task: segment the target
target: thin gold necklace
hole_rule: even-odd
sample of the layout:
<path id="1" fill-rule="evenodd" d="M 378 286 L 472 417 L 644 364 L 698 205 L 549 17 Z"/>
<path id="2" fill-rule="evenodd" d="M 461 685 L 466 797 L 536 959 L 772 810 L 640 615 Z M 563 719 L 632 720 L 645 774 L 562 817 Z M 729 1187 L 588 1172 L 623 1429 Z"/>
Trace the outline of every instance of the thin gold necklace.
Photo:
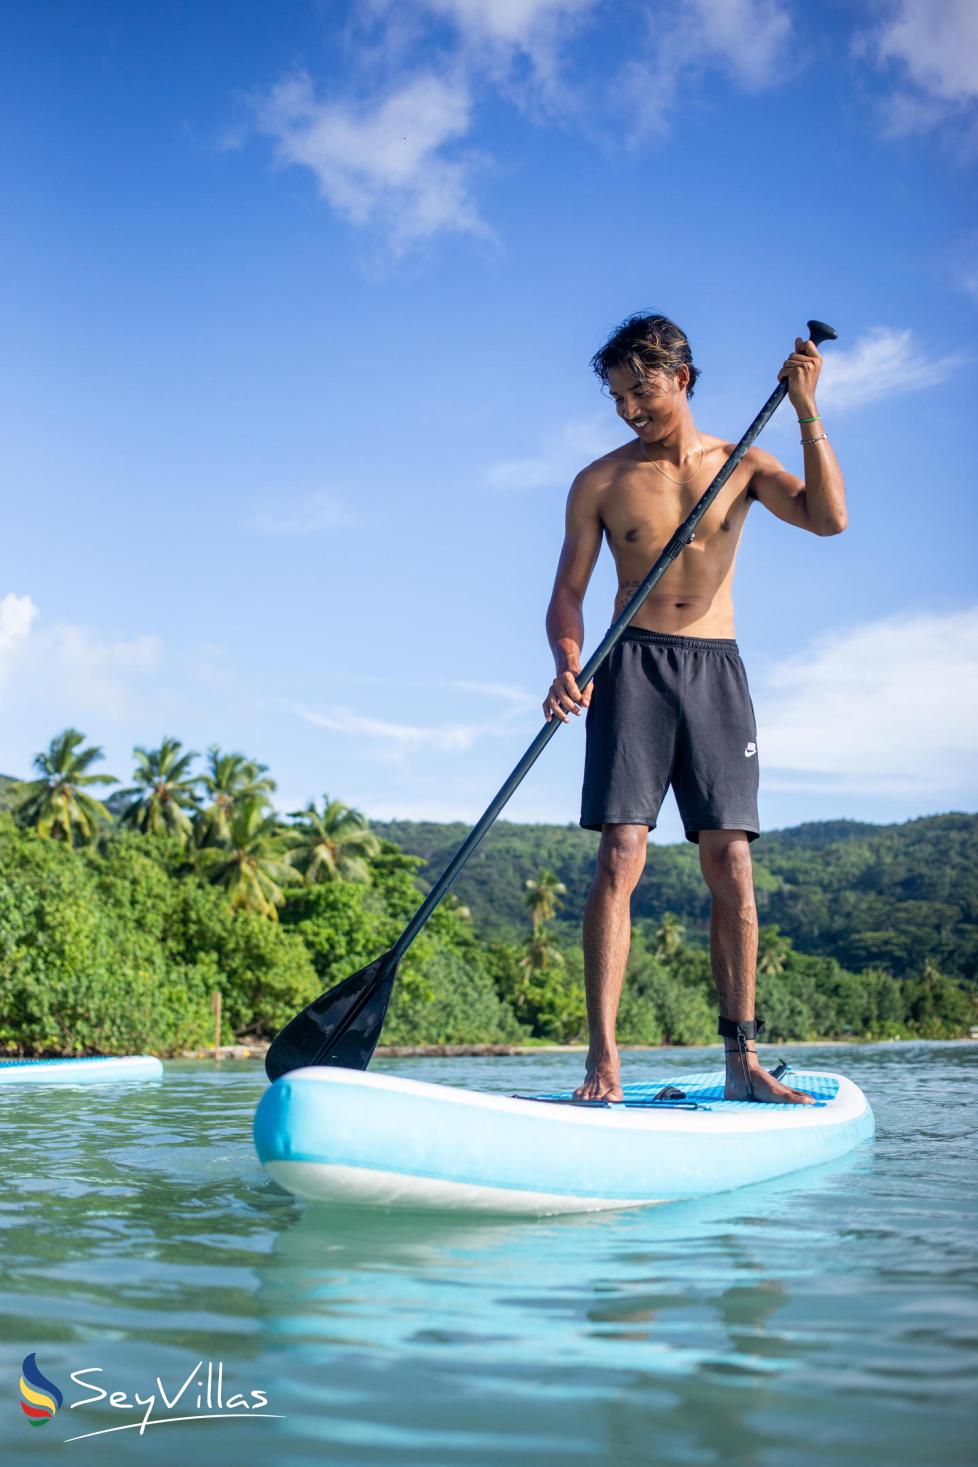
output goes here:
<path id="1" fill-rule="evenodd" d="M 671 482 L 677 485 L 683 485 L 689 483 L 701 471 L 704 455 L 704 450 L 701 439 L 699 440 L 700 450 L 700 460 L 696 470 L 686 479 L 676 479 L 666 473 L 655 459 L 651 457 L 643 440 L 639 439 L 645 457 L 652 465 L 659 472 Z"/>

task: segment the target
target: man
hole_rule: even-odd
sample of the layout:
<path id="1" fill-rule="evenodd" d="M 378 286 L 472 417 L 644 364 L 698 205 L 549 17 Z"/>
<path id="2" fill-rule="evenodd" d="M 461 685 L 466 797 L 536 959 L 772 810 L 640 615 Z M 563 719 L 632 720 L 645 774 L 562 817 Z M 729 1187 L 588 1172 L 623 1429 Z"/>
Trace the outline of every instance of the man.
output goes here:
<path id="1" fill-rule="evenodd" d="M 736 445 L 697 430 L 689 404 L 698 375 L 685 334 L 666 317 L 639 315 L 625 321 L 591 362 L 635 438 L 583 469 L 572 485 L 567 504 L 565 535 L 546 623 L 557 671 L 543 706 L 547 720 L 588 712 L 581 825 L 601 832 L 596 871 L 584 915 L 585 979 L 590 1041 L 581 1099 L 622 1099 L 615 1024 L 630 942 L 630 904 L 667 786 L 673 785 L 688 840 L 698 843 L 701 867 L 712 896 L 710 951 L 726 1054 L 726 1098 L 811 1104 L 809 1097 L 780 1083 L 757 1061 L 754 1011 L 757 927 L 749 842 L 759 834 L 757 735 L 745 671 L 734 637 L 733 581 L 737 549 L 749 509 L 755 501 L 788 524 L 821 536 L 840 534 L 847 524 L 843 478 L 815 401 L 822 358 L 813 342 L 799 338 L 779 373 L 799 420 L 805 475 L 802 481 L 756 445 L 747 452 L 696 529 L 695 540 L 668 569 L 590 685 L 578 687 L 584 633 L 582 604 L 604 534 L 615 559 L 619 585 L 613 619 L 619 615 L 678 526 L 685 519 Z"/>

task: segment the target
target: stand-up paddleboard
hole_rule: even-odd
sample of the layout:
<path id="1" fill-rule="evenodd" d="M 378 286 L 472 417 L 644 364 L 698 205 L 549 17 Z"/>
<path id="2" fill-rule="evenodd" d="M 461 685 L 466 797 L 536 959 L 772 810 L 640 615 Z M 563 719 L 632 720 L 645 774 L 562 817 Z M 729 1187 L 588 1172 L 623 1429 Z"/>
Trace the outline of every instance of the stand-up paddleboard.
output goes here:
<path id="1" fill-rule="evenodd" d="M 0 1061 L 0 1085 L 44 1084 L 49 1085 L 84 1085 L 104 1083 L 156 1080 L 163 1076 L 163 1066 L 155 1056 L 126 1056 L 122 1057 L 103 1057 Z"/>
<path id="2" fill-rule="evenodd" d="M 294 1070 L 276 1081 L 258 1104 L 254 1130 L 257 1153 L 272 1180 L 302 1198 L 350 1204 L 532 1214 L 583 1212 L 694 1198 L 762 1181 L 837 1158 L 874 1134 L 874 1117 L 865 1096 L 854 1083 L 839 1074 L 791 1072 L 789 1084 L 814 1096 L 814 1106 L 724 1101 L 722 1073 L 696 1073 L 625 1086 L 624 1104 L 575 1105 L 569 1091 L 542 1097 L 511 1098 L 369 1072 L 319 1067 Z M 666 1084 L 682 1093 L 682 1099 L 654 1101 Z"/>

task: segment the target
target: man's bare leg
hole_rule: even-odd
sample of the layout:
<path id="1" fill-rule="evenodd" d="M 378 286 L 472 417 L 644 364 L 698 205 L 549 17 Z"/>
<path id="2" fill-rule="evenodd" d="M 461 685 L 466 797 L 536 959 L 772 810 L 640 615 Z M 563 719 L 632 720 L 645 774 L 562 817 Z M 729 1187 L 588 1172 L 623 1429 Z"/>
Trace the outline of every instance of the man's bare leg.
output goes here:
<path id="1" fill-rule="evenodd" d="M 620 824 L 603 826 L 595 874 L 584 913 L 583 934 L 586 997 L 589 1029 L 589 1046 L 584 1084 L 575 1091 L 575 1099 L 621 1100 L 620 1067 L 616 1042 L 616 1019 L 630 945 L 631 929 L 631 896 L 645 866 L 649 826 L 636 824 Z"/>
<path id="2" fill-rule="evenodd" d="M 721 1016 L 737 1021 L 754 1019 L 757 942 L 757 920 L 749 842 L 744 831 L 713 830 L 699 832 L 700 865 L 713 899 L 711 919 L 711 960 Z M 751 1041 L 746 1058 L 754 1099 L 776 1102 L 812 1103 L 812 1098 L 775 1080 L 760 1064 Z M 745 1099 L 749 1094 L 741 1055 L 733 1040 L 726 1040 L 726 1080 L 724 1094 L 727 1099 Z"/>

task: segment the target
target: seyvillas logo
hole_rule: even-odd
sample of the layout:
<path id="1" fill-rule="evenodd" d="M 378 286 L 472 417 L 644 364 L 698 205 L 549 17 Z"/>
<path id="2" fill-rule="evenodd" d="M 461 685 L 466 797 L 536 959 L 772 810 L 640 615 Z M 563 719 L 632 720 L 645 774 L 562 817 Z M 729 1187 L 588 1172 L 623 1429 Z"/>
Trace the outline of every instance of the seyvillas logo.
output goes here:
<path id="1" fill-rule="evenodd" d="M 24 1359 L 20 1381 L 21 1403 L 22 1410 L 32 1426 L 40 1426 L 54 1418 L 63 1403 L 63 1396 L 58 1387 L 43 1374 L 38 1366 L 36 1354 L 32 1352 Z"/>
<path id="2" fill-rule="evenodd" d="M 104 1405 L 116 1412 L 136 1413 L 136 1417 L 118 1425 L 106 1426 L 66 1438 L 68 1442 L 135 1429 L 141 1437 L 148 1427 L 192 1421 L 247 1418 L 283 1419 L 279 1414 L 267 1411 L 268 1396 L 265 1390 L 229 1391 L 225 1383 L 223 1362 L 199 1360 L 183 1379 L 165 1385 L 162 1376 L 157 1376 L 153 1388 L 140 1392 L 106 1388 L 92 1377 L 105 1375 L 99 1366 L 84 1367 L 70 1372 L 71 1381 L 87 1393 L 69 1403 L 69 1410 Z"/>

